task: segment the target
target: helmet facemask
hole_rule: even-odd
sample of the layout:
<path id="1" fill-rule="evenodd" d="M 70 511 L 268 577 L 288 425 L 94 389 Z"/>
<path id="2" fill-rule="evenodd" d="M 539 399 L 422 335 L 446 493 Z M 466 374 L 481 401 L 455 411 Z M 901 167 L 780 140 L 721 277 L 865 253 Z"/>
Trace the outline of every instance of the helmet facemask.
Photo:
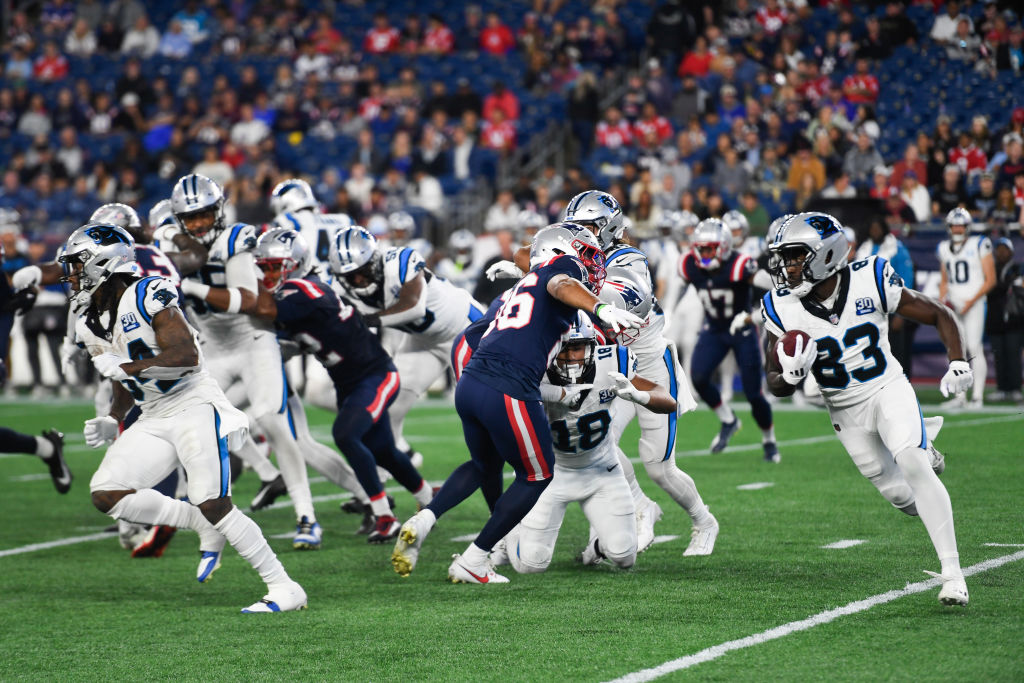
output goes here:
<path id="1" fill-rule="evenodd" d="M 705 270 L 716 270 L 728 256 L 730 245 L 720 241 L 703 241 L 701 242 L 695 242 L 692 248 L 698 265 Z"/>
<path id="2" fill-rule="evenodd" d="M 774 281 L 776 289 L 787 289 L 796 296 L 802 298 L 817 284 L 813 278 L 811 267 L 816 255 L 811 248 L 803 244 L 786 244 L 770 247 L 768 270 Z"/>
<path id="3" fill-rule="evenodd" d="M 348 289 L 359 296 L 370 296 L 376 293 L 383 278 L 383 272 L 382 257 L 378 252 L 374 252 L 369 261 L 360 267 L 350 272 L 341 275 Z"/>
<path id="4" fill-rule="evenodd" d="M 295 272 L 298 268 L 300 264 L 292 258 L 284 257 L 264 257 L 256 259 L 257 265 L 263 273 L 263 286 L 271 292 L 275 292 L 281 287 L 285 280 L 289 279 Z"/>
<path id="5" fill-rule="evenodd" d="M 558 353 L 549 368 L 547 374 L 552 383 L 563 386 L 574 384 L 585 384 L 592 383 L 596 372 L 595 361 L 596 340 L 591 339 L 575 339 L 563 342 Z"/>
<path id="6" fill-rule="evenodd" d="M 224 228 L 223 200 L 219 200 L 216 204 L 193 212 L 176 214 L 175 217 L 183 227 L 186 233 L 202 245 L 210 246 Z"/>
<path id="7" fill-rule="evenodd" d="M 579 259 L 588 270 L 588 283 L 589 287 L 594 294 L 599 293 L 603 285 L 606 276 L 605 263 L 605 254 L 591 245 L 585 243 L 579 240 L 573 240 L 572 245 L 575 249 Z"/>

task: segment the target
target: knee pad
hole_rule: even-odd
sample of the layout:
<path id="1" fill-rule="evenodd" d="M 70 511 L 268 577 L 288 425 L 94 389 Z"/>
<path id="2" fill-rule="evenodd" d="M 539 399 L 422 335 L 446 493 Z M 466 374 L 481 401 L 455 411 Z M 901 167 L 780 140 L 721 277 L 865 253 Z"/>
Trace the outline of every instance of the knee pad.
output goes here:
<path id="1" fill-rule="evenodd" d="M 885 499 L 891 503 L 894 507 L 911 516 L 917 516 L 914 493 L 910 486 L 904 481 L 873 482 Z"/>
<path id="2" fill-rule="evenodd" d="M 615 555 L 605 552 L 605 557 L 619 568 L 624 569 L 628 569 L 634 566 L 637 557 L 636 548 L 634 547 L 632 552 L 624 555 Z"/>
<path id="3" fill-rule="evenodd" d="M 526 574 L 544 572 L 550 564 L 552 557 L 551 549 L 535 544 L 523 544 L 516 542 L 506 548 L 512 566 L 519 573 Z"/>

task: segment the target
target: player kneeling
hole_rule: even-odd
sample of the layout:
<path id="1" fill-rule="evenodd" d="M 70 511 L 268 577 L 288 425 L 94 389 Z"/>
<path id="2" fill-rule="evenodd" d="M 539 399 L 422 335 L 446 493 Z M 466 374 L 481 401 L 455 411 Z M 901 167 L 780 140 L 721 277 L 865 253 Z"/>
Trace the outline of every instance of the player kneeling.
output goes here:
<path id="1" fill-rule="evenodd" d="M 544 572 L 550 563 L 557 538 L 568 504 L 577 501 L 591 525 L 592 537 L 582 555 L 585 564 L 596 564 L 606 559 L 622 568 L 632 567 L 637 557 L 637 533 L 633 498 L 618 459 L 614 441 L 608 437 L 619 397 L 647 407 L 654 412 L 673 413 L 677 404 L 665 388 L 635 375 L 637 361 L 631 349 L 614 345 L 597 345 L 595 331 L 588 317 L 582 314 L 562 337 L 560 351 L 546 373 L 548 382 L 541 383 L 541 392 L 553 439 L 555 462 L 552 481 L 523 520 L 504 540 L 509 563 L 520 573 Z M 492 554 L 492 560 L 501 561 L 499 552 Z"/>

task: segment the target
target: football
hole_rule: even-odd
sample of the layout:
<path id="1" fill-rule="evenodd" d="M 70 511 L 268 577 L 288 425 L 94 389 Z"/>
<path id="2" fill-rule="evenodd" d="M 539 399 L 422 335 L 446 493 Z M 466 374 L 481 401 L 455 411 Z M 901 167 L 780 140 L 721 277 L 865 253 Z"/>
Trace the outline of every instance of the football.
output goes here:
<path id="1" fill-rule="evenodd" d="M 778 349 L 781 347 L 787 355 L 791 356 L 795 353 L 797 340 L 799 338 L 803 338 L 802 349 L 806 348 L 810 338 L 808 334 L 800 330 L 790 330 L 778 339 L 773 349 L 773 355 L 777 364 L 779 360 L 778 355 Z"/>

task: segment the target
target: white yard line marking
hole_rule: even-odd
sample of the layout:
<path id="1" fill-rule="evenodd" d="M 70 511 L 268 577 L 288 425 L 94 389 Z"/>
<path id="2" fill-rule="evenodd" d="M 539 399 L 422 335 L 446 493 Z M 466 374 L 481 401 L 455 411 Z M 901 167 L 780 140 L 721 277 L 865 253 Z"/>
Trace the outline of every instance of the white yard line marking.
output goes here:
<path id="1" fill-rule="evenodd" d="M 755 646 L 795 633 L 829 623 L 841 617 L 868 610 L 875 606 L 935 588 L 941 585 L 941 579 L 935 578 L 907 585 L 904 589 L 890 591 L 849 603 L 841 607 L 821 612 L 806 619 L 781 625 L 757 634 L 719 644 L 690 655 L 666 662 L 658 666 L 628 674 L 614 680 L 609 683 L 637 683 L 653 680 L 662 676 L 720 658 L 729 652 Z M 985 561 L 964 569 L 964 575 L 969 576 L 991 570 L 1006 564 L 1024 559 L 1024 550 L 1011 554 Z"/>
<path id="2" fill-rule="evenodd" d="M 986 543 L 983 545 L 990 547 L 1024 547 L 1024 544 L 995 543 Z"/>
<path id="3" fill-rule="evenodd" d="M 866 543 L 868 541 L 861 539 L 847 539 L 820 546 L 823 549 L 845 549 Z"/>
<path id="4" fill-rule="evenodd" d="M 653 544 L 665 543 L 673 541 L 681 537 L 678 535 L 656 535 L 653 541 Z"/>
<path id="5" fill-rule="evenodd" d="M 102 532 L 83 536 L 72 537 L 41 543 L 32 544 L 20 547 L 0 551 L 0 557 L 4 557 L 43 550 L 80 543 L 100 540 L 116 537 L 116 532 Z"/>
<path id="6" fill-rule="evenodd" d="M 767 488 L 774 486 L 774 482 L 756 482 L 752 483 L 739 485 L 736 488 L 739 490 L 757 490 Z"/>
<path id="7" fill-rule="evenodd" d="M 450 540 L 453 542 L 467 542 L 474 541 L 478 534 L 466 534 L 460 536 L 452 537 Z"/>
<path id="8" fill-rule="evenodd" d="M 51 478 L 48 473 L 38 473 L 34 474 L 29 474 L 11 477 L 7 480 L 11 482 L 25 482 L 41 480 L 46 480 Z"/>

